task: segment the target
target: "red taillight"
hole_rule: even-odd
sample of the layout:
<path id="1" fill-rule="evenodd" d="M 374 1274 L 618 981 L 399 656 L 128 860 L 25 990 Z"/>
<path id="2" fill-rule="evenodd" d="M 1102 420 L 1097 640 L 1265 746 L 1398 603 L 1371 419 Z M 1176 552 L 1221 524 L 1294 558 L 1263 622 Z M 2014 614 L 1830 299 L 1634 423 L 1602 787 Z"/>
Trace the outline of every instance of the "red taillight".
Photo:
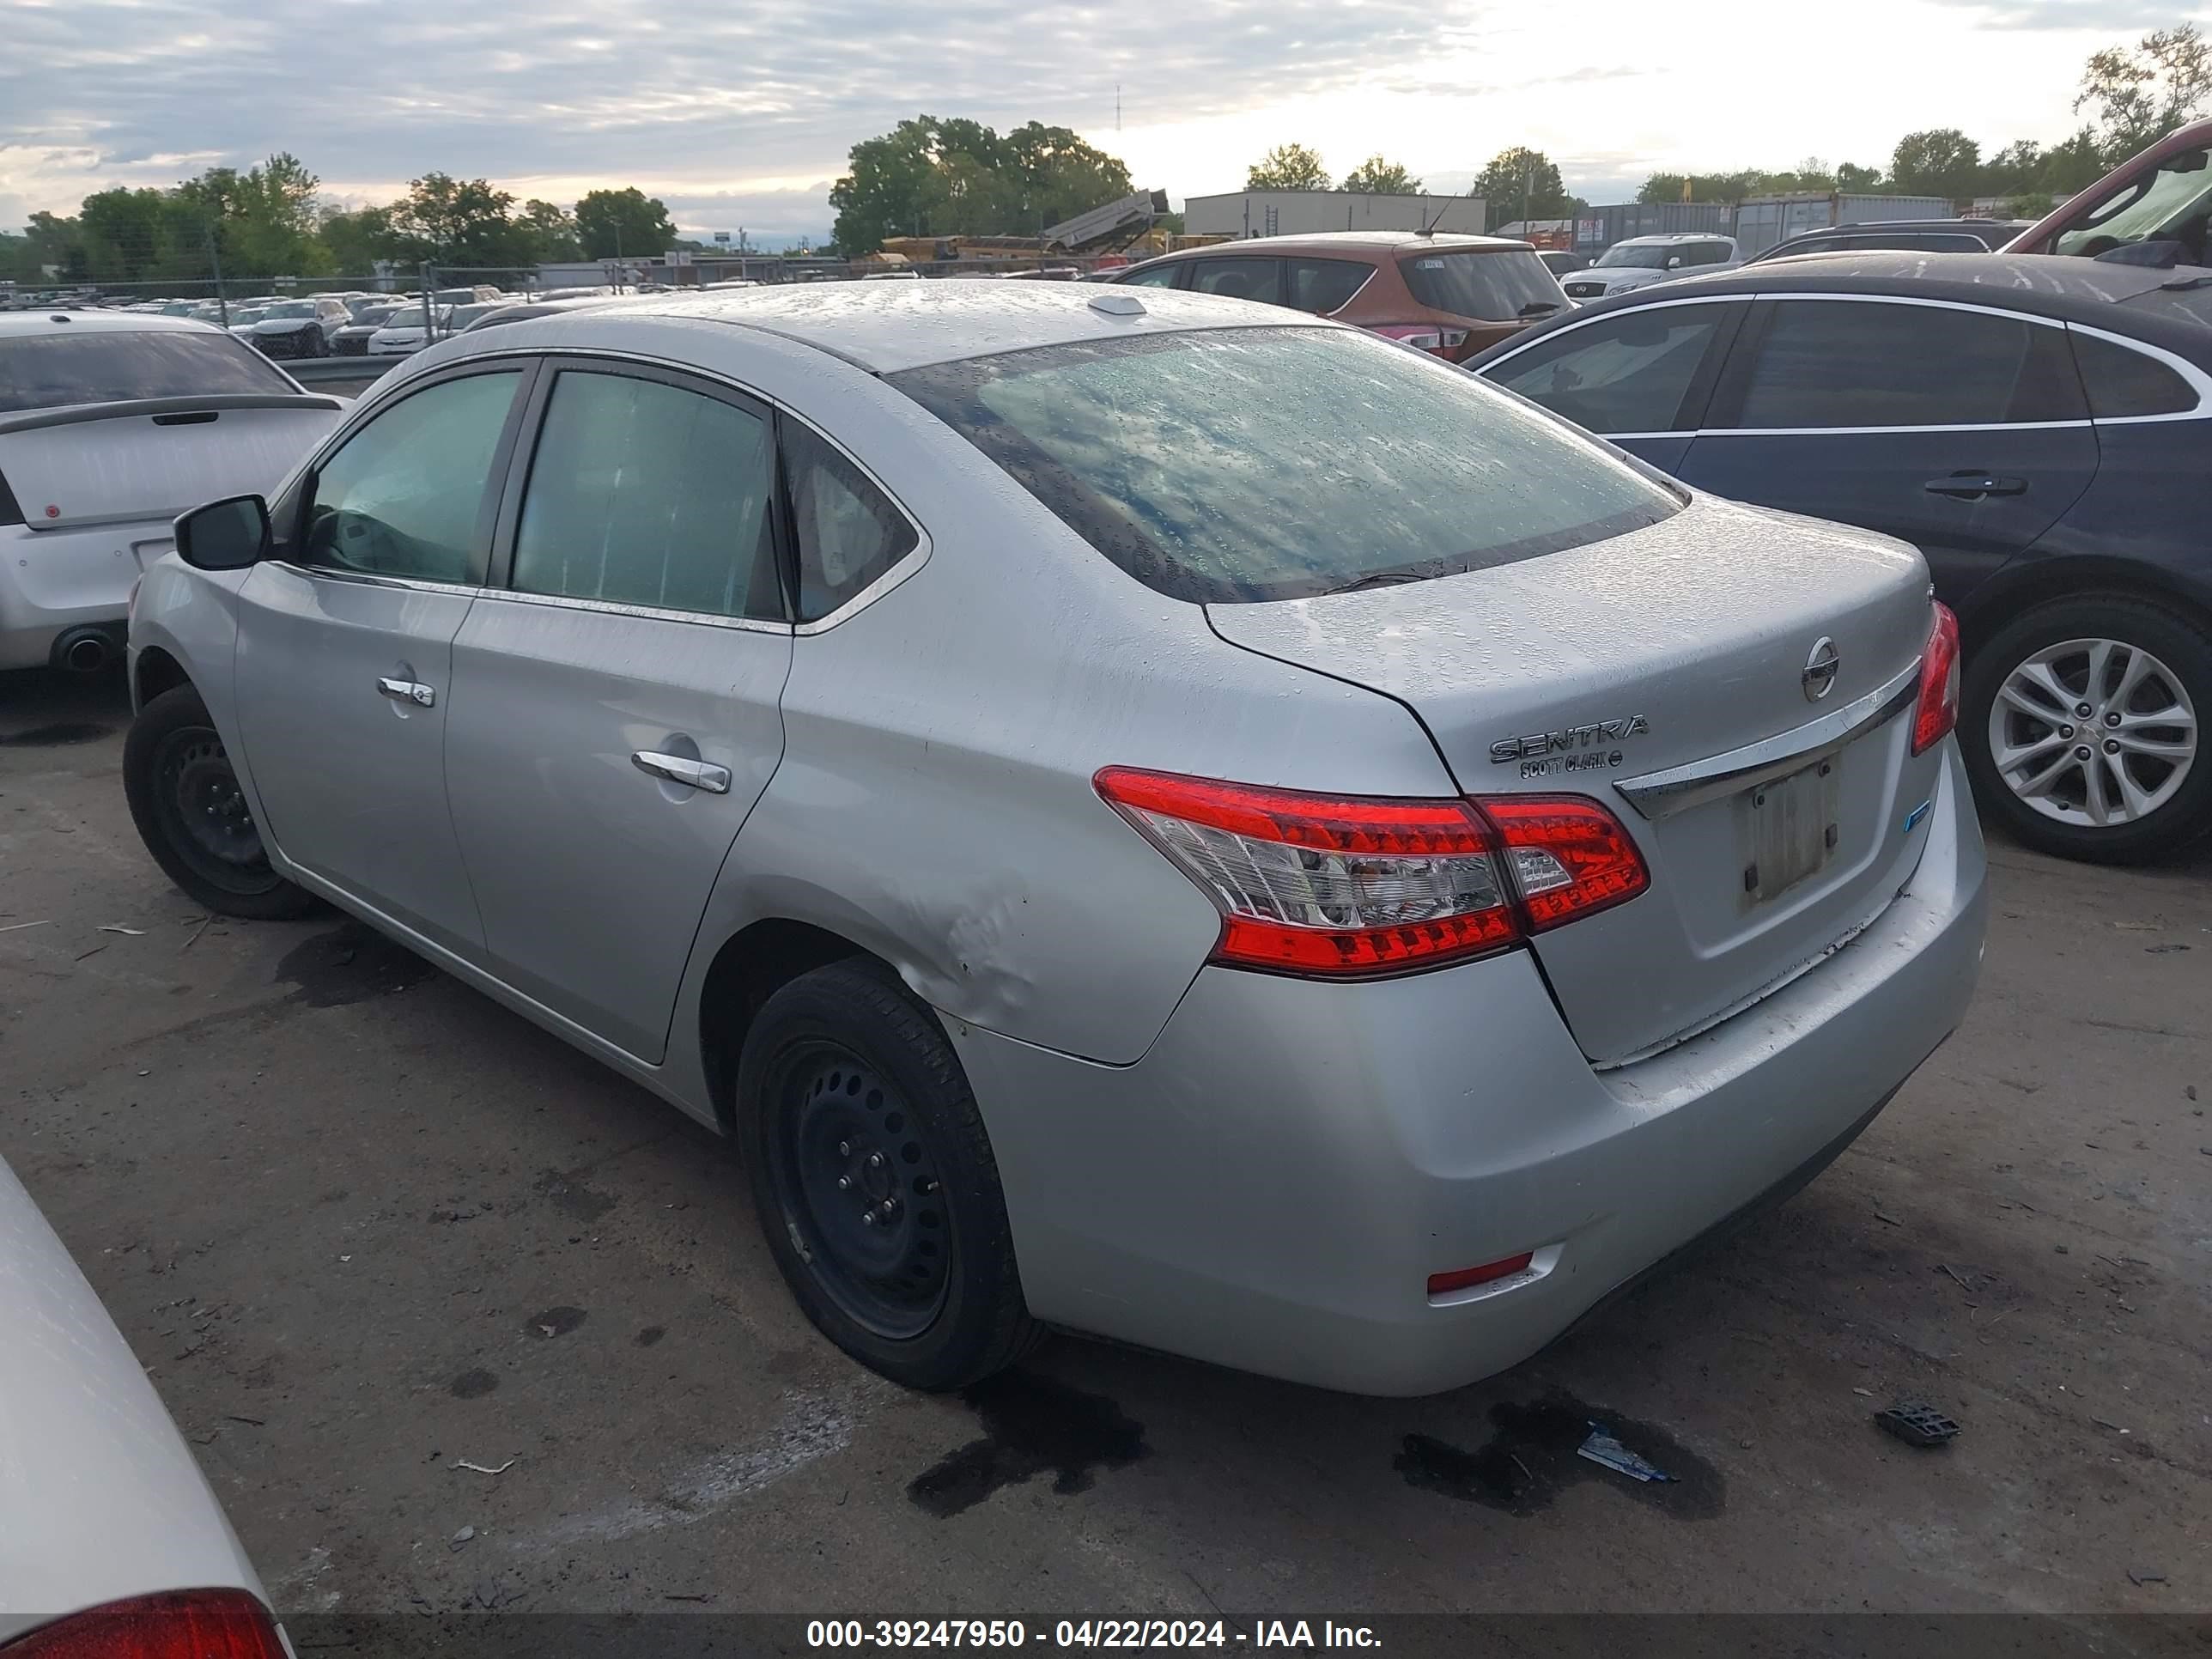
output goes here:
<path id="1" fill-rule="evenodd" d="M 204 1589 L 159 1593 L 105 1604 L 44 1626 L 1 1649 L 6 1659 L 285 1659 L 284 1647 L 267 1612 L 252 1595 L 240 1589 Z"/>
<path id="2" fill-rule="evenodd" d="M 1481 1266 L 1430 1275 L 1426 1281 L 1427 1295 L 1435 1297 L 1511 1276 L 1528 1269 L 1533 1261 L 1533 1252 L 1524 1252 L 1516 1255 Z"/>
<path id="3" fill-rule="evenodd" d="M 1649 870 L 1621 822 L 1597 802 L 1577 796 L 1485 796 L 1479 804 L 1504 840 L 1530 932 L 1539 933 L 1633 898 L 1649 887 Z"/>
<path id="4" fill-rule="evenodd" d="M 1921 667 L 1911 750 L 1916 757 L 1935 745 L 1954 729 L 1957 721 L 1960 678 L 1958 622 L 1951 610 L 1939 602 L 1934 605 L 1934 618 Z"/>
<path id="5" fill-rule="evenodd" d="M 1636 896 L 1650 881 L 1641 858 L 1620 822 L 1596 802 L 1566 797 L 1500 798 L 1480 802 L 1322 795 L 1111 767 L 1094 778 L 1096 789 L 1207 894 L 1224 918 L 1212 959 L 1231 965 L 1334 977 L 1368 975 L 1438 965 L 1511 947 L 1527 936 Z"/>

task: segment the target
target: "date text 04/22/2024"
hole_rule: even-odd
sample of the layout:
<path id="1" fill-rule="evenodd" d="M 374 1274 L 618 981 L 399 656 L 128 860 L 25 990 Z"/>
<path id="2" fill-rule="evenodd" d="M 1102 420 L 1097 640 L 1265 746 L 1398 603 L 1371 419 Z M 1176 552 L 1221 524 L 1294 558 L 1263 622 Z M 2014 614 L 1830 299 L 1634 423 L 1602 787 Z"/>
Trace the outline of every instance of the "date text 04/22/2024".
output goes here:
<path id="1" fill-rule="evenodd" d="M 1370 1627 L 1302 1620 L 1258 1620 L 1247 1626 L 1220 1620 L 1095 1619 L 1059 1621 L 1033 1630 L 1023 1620 L 813 1620 L 806 1627 L 807 1645 L 819 1649 L 875 1649 L 1020 1648 L 1030 1644 L 1062 1649 L 1260 1649 L 1377 1648 L 1381 1643 Z"/>

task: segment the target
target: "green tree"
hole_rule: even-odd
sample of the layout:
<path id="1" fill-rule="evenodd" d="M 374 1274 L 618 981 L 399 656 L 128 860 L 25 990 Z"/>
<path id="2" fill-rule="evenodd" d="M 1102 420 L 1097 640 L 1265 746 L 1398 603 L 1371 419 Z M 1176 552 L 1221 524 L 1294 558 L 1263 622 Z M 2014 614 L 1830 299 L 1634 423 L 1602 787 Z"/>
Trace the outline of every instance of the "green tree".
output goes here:
<path id="1" fill-rule="evenodd" d="M 1346 175 L 1340 186 L 1344 191 L 1365 193 L 1395 195 L 1418 195 L 1423 192 L 1423 180 L 1413 176 L 1401 164 L 1388 161 L 1379 153 L 1366 159 Z"/>
<path id="2" fill-rule="evenodd" d="M 2085 126 L 2068 139 L 2045 152 L 2036 185 L 2039 192 L 2056 197 L 2069 197 L 2095 184 L 2108 170 L 2096 133 Z"/>
<path id="3" fill-rule="evenodd" d="M 89 276 L 94 280 L 122 283 L 151 279 L 169 274 L 175 252 L 172 239 L 174 222 L 169 198 L 160 190 L 118 188 L 88 194 L 80 204 L 76 223 Z"/>
<path id="4" fill-rule="evenodd" d="M 1847 193 L 1869 193 L 1879 191 L 1883 187 L 1884 177 L 1881 169 L 1847 162 L 1839 164 L 1836 170 L 1834 185 L 1838 191 Z"/>
<path id="5" fill-rule="evenodd" d="M 1900 194 L 1935 196 L 1954 200 L 1972 196 L 1979 174 L 1981 161 L 1978 143 L 1957 129 L 1937 129 L 1909 133 L 1899 141 L 1893 156 L 1890 175 L 1892 187 Z"/>
<path id="6" fill-rule="evenodd" d="M 1273 147 L 1257 162 L 1249 167 L 1245 187 L 1246 191 L 1291 190 L 1321 191 L 1329 189 L 1329 179 L 1318 152 L 1300 143 L 1287 143 Z"/>
<path id="7" fill-rule="evenodd" d="M 1522 146 L 1498 152 L 1476 177 L 1468 193 L 1485 199 L 1486 225 L 1492 228 L 1508 222 L 1570 216 L 1573 210 L 1573 198 L 1566 191 L 1558 167 L 1544 153 Z"/>
<path id="8" fill-rule="evenodd" d="M 376 262 L 410 257 L 405 240 L 393 224 L 393 209 L 387 206 L 368 206 L 357 210 L 326 211 L 318 231 L 336 273 L 363 276 L 370 275 Z"/>
<path id="9" fill-rule="evenodd" d="M 618 190 L 594 190 L 578 199 L 574 210 L 575 227 L 586 258 L 645 258 L 659 254 L 672 247 L 677 234 L 664 203 L 632 186 Z"/>
<path id="10" fill-rule="evenodd" d="M 2212 96 L 2212 48 L 2192 21 L 2147 34 L 2133 48 L 2111 46 L 2092 55 L 2086 64 L 2075 111 L 2090 110 L 2092 125 L 2107 167 L 2113 166 L 2199 116 Z"/>
<path id="11" fill-rule="evenodd" d="M 580 260 L 585 256 L 574 214 L 551 202 L 533 198 L 526 201 L 518 221 L 532 238 L 534 260 L 552 262 Z"/>
<path id="12" fill-rule="evenodd" d="M 1047 226 L 1133 191 L 1126 164 L 1091 146 L 1069 129 L 1030 122 L 1003 136 L 989 126 L 965 118 L 943 118 L 924 114 L 900 122 L 891 131 L 854 145 L 848 154 L 848 171 L 831 188 L 830 201 L 837 214 L 833 240 L 849 257 L 872 252 L 890 237 L 969 234 L 1035 234 Z"/>
<path id="13" fill-rule="evenodd" d="M 1757 170 L 1745 170 L 1725 173 L 1658 173 L 1651 175 L 1639 190 L 1638 201 L 1647 204 L 1669 203 L 1685 201 L 1733 204 L 1768 191 L 1772 179 L 1791 176 L 1771 174 Z"/>

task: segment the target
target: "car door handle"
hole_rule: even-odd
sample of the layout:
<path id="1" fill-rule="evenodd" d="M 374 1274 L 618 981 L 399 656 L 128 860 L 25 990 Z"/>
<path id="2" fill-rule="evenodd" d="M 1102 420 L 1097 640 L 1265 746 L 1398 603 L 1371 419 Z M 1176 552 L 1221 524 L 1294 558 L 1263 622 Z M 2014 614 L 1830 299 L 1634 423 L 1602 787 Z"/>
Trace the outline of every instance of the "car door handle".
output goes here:
<path id="1" fill-rule="evenodd" d="M 1966 500 L 1977 500 L 1993 495 L 2016 495 L 2025 494 L 2029 487 L 2026 479 L 1977 471 L 1963 471 L 1928 481 L 1923 487 L 1927 492 Z"/>
<path id="2" fill-rule="evenodd" d="M 652 751 L 635 751 L 630 759 L 641 771 L 714 794 L 727 794 L 731 785 L 731 774 L 726 768 L 689 757 Z"/>
<path id="3" fill-rule="evenodd" d="M 436 696 L 434 688 L 427 684 L 392 677 L 379 677 L 376 687 L 381 695 L 394 701 L 405 702 L 426 708 L 435 706 Z"/>

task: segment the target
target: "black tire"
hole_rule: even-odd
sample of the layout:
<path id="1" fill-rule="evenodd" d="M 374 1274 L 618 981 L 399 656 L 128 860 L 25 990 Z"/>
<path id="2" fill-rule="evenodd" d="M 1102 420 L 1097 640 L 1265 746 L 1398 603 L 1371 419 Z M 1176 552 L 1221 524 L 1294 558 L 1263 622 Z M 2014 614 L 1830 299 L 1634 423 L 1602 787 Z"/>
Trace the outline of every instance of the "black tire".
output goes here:
<path id="1" fill-rule="evenodd" d="M 994 1158 L 971 1091 L 935 1018 L 881 965 L 858 957 L 807 972 L 775 993 L 751 1022 L 736 1072 L 736 1131 L 765 1238 L 802 1310 L 824 1334 L 861 1364 L 907 1387 L 933 1392 L 959 1389 L 1004 1368 L 1029 1350 L 1042 1334 L 1026 1310 Z"/>
<path id="2" fill-rule="evenodd" d="M 2206 750 L 2203 723 L 2212 716 L 2212 636 L 2174 609 L 2126 595 L 2087 594 L 2046 603 L 2014 617 L 1975 646 L 1967 659 L 1962 688 L 1959 735 L 1980 810 L 2022 843 L 2039 851 L 2076 860 L 2124 865 L 2153 862 L 2173 857 L 2212 831 L 2212 753 Z M 2139 817 L 2106 826 L 2060 822 L 2023 800 L 2002 777 L 1990 751 L 1990 712 L 2009 675 L 2043 649 L 2075 639 L 2114 641 L 2146 651 L 2178 680 L 2197 717 L 2198 750 L 2171 795 Z M 2094 744 L 2105 741 L 2101 720 Z M 2023 726 L 2023 736 L 2040 729 Z"/>
<path id="3" fill-rule="evenodd" d="M 195 688 L 180 684 L 149 701 L 134 721 L 126 737 L 122 772 L 131 817 L 149 851 L 173 883 L 212 913 L 251 920 L 286 920 L 305 915 L 317 907 L 313 896 L 272 870 L 214 724 Z"/>

